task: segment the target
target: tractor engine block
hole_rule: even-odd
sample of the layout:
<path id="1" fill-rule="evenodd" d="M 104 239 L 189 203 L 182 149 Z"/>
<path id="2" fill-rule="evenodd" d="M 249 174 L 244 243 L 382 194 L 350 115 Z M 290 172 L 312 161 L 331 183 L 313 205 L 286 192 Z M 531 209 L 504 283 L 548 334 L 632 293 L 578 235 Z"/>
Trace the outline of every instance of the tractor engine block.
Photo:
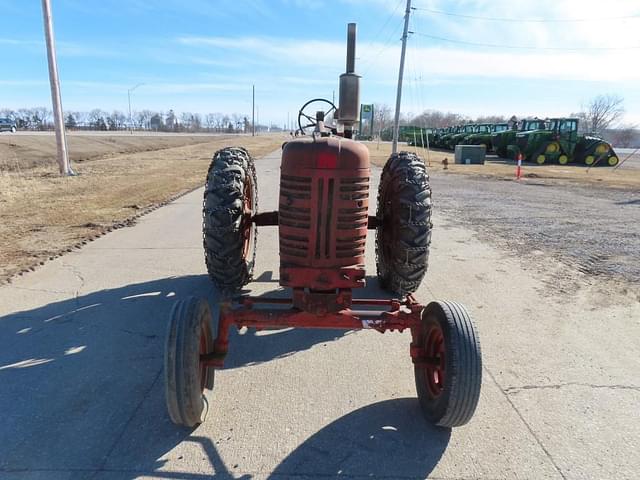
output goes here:
<path id="1" fill-rule="evenodd" d="M 279 203 L 280 285 L 323 294 L 335 294 L 339 300 L 340 290 L 364 286 L 364 259 L 368 220 L 370 169 L 368 149 L 355 141 L 338 137 L 318 137 L 291 141 L 285 145 L 282 156 Z"/>

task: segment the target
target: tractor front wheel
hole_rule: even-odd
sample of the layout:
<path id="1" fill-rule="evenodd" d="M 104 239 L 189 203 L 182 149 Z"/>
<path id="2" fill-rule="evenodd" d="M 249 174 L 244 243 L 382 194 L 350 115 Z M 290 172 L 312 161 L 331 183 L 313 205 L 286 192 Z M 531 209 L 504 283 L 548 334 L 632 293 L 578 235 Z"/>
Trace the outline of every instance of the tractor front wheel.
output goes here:
<path id="1" fill-rule="evenodd" d="M 202 422 L 207 413 L 208 405 L 204 390 L 213 388 L 215 370 L 203 365 L 199 356 L 209 353 L 213 350 L 212 320 L 210 308 L 206 300 L 190 297 L 176 302 L 172 310 L 166 339 L 164 363 L 166 403 L 170 418 L 176 424 L 191 427 Z"/>
<path id="2" fill-rule="evenodd" d="M 210 166 L 205 187 L 203 213 L 203 229 L 205 260 L 209 276 L 223 295 L 233 294 L 250 281 L 254 269 L 256 252 L 257 226 L 252 223 L 252 218 L 257 212 L 257 182 L 254 161 L 245 148 L 231 147 L 216 151 Z"/>
<path id="3" fill-rule="evenodd" d="M 415 153 L 401 152 L 391 156 L 385 164 L 379 185 L 377 209 L 376 248 L 376 259 L 377 275 L 381 286 L 390 291 L 402 295 L 416 291 L 425 275 L 427 268 L 432 225 L 431 220 L 431 189 L 429 183 L 429 178 L 425 164 Z"/>
<path id="4" fill-rule="evenodd" d="M 463 306 L 453 302 L 431 302 L 422 313 L 422 326 L 418 346 L 422 348 L 423 355 L 414 365 L 416 387 L 421 410 L 428 421 L 438 426 L 450 428 L 464 425 L 470 420 L 476 409 L 479 400 L 482 380 L 482 365 L 480 343 L 473 321 Z"/>

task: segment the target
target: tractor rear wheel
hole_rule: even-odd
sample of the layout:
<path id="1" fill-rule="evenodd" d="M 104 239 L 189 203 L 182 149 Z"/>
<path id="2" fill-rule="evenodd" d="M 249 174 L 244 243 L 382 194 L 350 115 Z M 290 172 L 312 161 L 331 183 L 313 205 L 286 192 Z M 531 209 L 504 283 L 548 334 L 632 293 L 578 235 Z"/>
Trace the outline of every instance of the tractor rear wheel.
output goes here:
<path id="1" fill-rule="evenodd" d="M 205 389 L 213 389 L 215 369 L 201 365 L 200 355 L 210 353 L 213 348 L 213 338 L 211 330 L 211 311 L 206 300 L 189 297 L 176 302 L 172 310 L 166 339 L 164 363 L 166 404 L 170 418 L 176 424 L 191 427 L 202 422 L 207 413 L 208 405 L 207 400 L 203 393 Z"/>
<path id="2" fill-rule="evenodd" d="M 401 295 L 416 291 L 425 275 L 427 268 L 432 225 L 431 220 L 431 189 L 429 183 L 429 178 L 425 164 L 415 153 L 401 152 L 390 156 L 383 169 L 378 192 L 376 242 L 376 260 L 377 274 L 381 287 Z"/>
<path id="3" fill-rule="evenodd" d="M 257 213 L 257 181 L 254 160 L 244 148 L 230 147 L 216 152 L 209 168 L 205 187 L 203 213 L 203 234 L 206 266 L 210 278 L 224 296 L 232 294 L 250 281 L 254 269 L 256 252 L 257 227 L 250 218 Z"/>
<path id="4" fill-rule="evenodd" d="M 451 428 L 466 424 L 474 414 L 479 400 L 482 380 L 482 363 L 479 339 L 473 322 L 463 305 L 452 302 L 431 302 L 422 312 L 422 327 L 419 344 L 423 351 L 423 357 L 414 366 L 416 388 L 422 412 L 428 421 L 438 426 Z"/>

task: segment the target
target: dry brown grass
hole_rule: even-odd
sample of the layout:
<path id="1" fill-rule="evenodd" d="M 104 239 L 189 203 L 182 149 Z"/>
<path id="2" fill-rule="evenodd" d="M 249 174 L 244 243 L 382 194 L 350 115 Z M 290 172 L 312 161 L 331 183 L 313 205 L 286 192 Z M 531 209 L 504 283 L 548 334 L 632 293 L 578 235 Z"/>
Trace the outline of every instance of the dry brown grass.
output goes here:
<path id="1" fill-rule="evenodd" d="M 55 166 L 0 171 L 0 281 L 31 268 L 76 246 L 81 242 L 128 223 L 139 213 L 203 184 L 213 151 L 231 145 L 239 145 L 249 149 L 253 156 L 258 157 L 277 149 L 284 139 L 280 136 L 242 137 L 235 136 L 231 139 L 220 137 L 206 137 L 207 141 L 194 144 L 153 151 L 147 151 L 130 154 L 115 154 L 74 165 L 80 176 L 64 178 L 57 175 Z"/>
<path id="2" fill-rule="evenodd" d="M 630 161 L 628 167 L 626 164 L 615 170 L 609 167 L 598 167 L 590 169 L 575 165 L 562 166 L 558 165 L 546 165 L 540 166 L 524 163 L 523 168 L 524 182 L 531 178 L 542 179 L 550 183 L 570 183 L 589 184 L 615 188 L 630 189 L 637 189 L 640 185 L 640 168 L 633 168 Z M 430 151 L 431 171 L 436 173 L 444 170 L 442 162 L 446 157 L 449 162 L 447 173 L 504 179 L 515 179 L 515 163 L 494 159 L 488 159 L 485 165 L 454 165 L 454 152 Z M 372 163 L 379 166 L 383 166 L 391 151 L 391 143 L 368 143 Z M 425 149 L 401 145 L 400 150 L 416 152 L 427 161 Z"/>
<path id="3" fill-rule="evenodd" d="M 70 132 L 67 137 L 70 158 L 73 164 L 125 153 L 134 153 L 148 151 L 155 151 L 163 149 L 209 142 L 213 140 L 226 139 L 230 141 L 236 137 L 232 135 L 219 136 L 209 135 L 183 135 L 141 134 L 129 135 L 125 133 L 112 134 L 97 132 L 93 133 L 85 132 L 76 133 Z M 50 132 L 40 134 L 19 134 L 15 135 L 5 134 L 0 135 L 0 170 L 21 170 L 38 166 L 52 165 L 55 160 L 55 153 L 56 149 L 55 136 Z"/>

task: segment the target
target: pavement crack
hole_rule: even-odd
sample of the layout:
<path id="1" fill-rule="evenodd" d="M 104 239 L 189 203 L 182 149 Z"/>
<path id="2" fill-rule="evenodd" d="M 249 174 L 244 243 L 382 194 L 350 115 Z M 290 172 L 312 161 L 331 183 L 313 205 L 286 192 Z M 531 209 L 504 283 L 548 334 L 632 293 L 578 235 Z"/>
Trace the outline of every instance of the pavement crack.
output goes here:
<path id="1" fill-rule="evenodd" d="M 85 287 L 86 281 L 84 277 L 78 268 L 70 264 L 61 261 L 61 266 L 72 272 L 80 283 L 80 286 L 76 289 L 74 294 L 75 296 L 76 303 L 79 304 L 79 298 L 81 290 Z"/>
<path id="2" fill-rule="evenodd" d="M 65 295 L 74 294 L 74 292 L 68 291 L 62 291 L 49 289 L 39 288 L 32 288 L 13 285 L 11 284 L 5 286 L 8 288 L 25 291 L 41 293 L 45 293 L 58 294 Z"/>
<path id="3" fill-rule="evenodd" d="M 153 334 L 147 334 L 140 332 L 130 330 L 126 329 L 119 329 L 123 332 L 133 335 L 139 336 L 150 340 L 153 339 L 157 338 L 157 335 Z"/>
<path id="4" fill-rule="evenodd" d="M 519 393 L 527 390 L 560 389 L 566 387 L 576 386 L 597 389 L 626 390 L 633 390 L 640 391 L 640 386 L 628 385 L 609 385 L 595 384 L 576 382 L 566 382 L 564 383 L 545 385 L 529 385 L 509 387 L 506 388 L 502 391 L 508 395 Z"/>
<path id="5" fill-rule="evenodd" d="M 509 394 L 503 389 L 489 369 L 485 367 L 484 370 L 499 390 L 528 430 L 544 453 L 550 462 L 561 477 L 562 479 L 567 480 L 566 476 L 553 457 L 536 433 L 513 402 Z"/>
<path id="6" fill-rule="evenodd" d="M 123 426 L 121 432 L 116 437 L 111 446 L 106 453 L 98 469 L 97 469 L 92 477 L 93 478 L 100 473 L 106 471 L 106 466 L 109 459 L 124 436 L 129 426 L 138 413 L 153 390 L 154 387 L 160 378 L 164 369 L 160 369 L 152 382 Z"/>

